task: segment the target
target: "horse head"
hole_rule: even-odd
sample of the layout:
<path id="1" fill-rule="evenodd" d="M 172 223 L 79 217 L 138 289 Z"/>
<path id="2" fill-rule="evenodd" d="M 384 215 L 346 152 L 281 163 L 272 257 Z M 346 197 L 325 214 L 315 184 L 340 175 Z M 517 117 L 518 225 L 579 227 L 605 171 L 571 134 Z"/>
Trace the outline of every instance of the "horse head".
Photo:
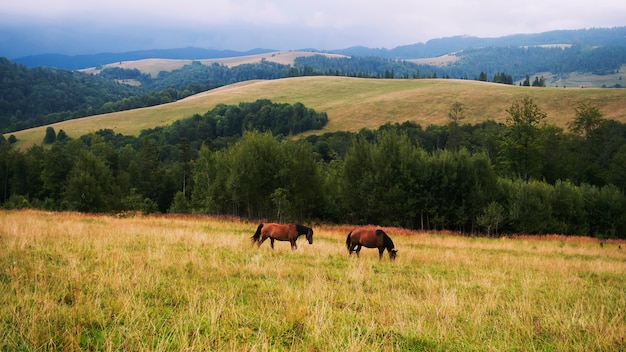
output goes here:
<path id="1" fill-rule="evenodd" d="M 394 249 L 393 249 L 389 250 L 389 252 L 390 260 L 394 261 L 397 255 L 398 250 Z"/>
<path id="2" fill-rule="evenodd" d="M 296 224 L 297 236 L 303 235 L 307 235 L 306 236 L 307 241 L 311 244 L 313 243 L 313 232 L 312 228 L 299 224 Z"/>

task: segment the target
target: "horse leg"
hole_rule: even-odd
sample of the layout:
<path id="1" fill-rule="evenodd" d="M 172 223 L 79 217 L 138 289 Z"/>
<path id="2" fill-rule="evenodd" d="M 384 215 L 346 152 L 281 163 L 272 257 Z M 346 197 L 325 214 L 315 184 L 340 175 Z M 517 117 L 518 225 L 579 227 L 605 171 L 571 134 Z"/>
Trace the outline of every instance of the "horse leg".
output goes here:
<path id="1" fill-rule="evenodd" d="M 357 257 L 359 257 L 362 245 L 360 244 L 357 245 L 356 253 Z"/>
<path id="2" fill-rule="evenodd" d="M 291 249 L 293 250 L 296 250 L 297 249 L 297 245 L 295 240 L 291 241 L 290 240 L 291 245 Z"/>
<path id="3" fill-rule="evenodd" d="M 270 245 L 273 250 L 274 248 L 274 243 L 275 239 L 270 237 Z"/>
<path id="4" fill-rule="evenodd" d="M 379 260 L 382 260 L 382 257 L 384 252 L 384 248 L 380 248 L 378 249 L 379 251 Z"/>
<path id="5" fill-rule="evenodd" d="M 349 252 L 349 256 L 351 256 L 355 250 L 355 248 L 357 245 L 358 244 L 351 243 L 348 249 Z"/>

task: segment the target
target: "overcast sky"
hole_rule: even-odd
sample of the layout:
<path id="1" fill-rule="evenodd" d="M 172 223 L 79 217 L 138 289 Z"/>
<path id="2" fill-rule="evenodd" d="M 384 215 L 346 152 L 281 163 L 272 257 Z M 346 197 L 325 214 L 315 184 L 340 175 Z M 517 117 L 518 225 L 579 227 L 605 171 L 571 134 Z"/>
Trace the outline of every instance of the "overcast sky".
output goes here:
<path id="1" fill-rule="evenodd" d="M 309 48 L 328 50 L 360 45 L 375 48 L 393 48 L 397 46 L 425 42 L 431 39 L 460 35 L 492 37 L 523 33 L 536 33 L 561 29 L 607 28 L 626 25 L 626 0 L 442 0 L 426 1 L 391 0 L 379 1 L 355 0 L 196 0 L 3 0 L 0 10 L 0 56 L 15 57 L 40 53 L 84 54 L 191 46 L 244 51 L 255 48 L 263 48 L 287 50 Z"/>

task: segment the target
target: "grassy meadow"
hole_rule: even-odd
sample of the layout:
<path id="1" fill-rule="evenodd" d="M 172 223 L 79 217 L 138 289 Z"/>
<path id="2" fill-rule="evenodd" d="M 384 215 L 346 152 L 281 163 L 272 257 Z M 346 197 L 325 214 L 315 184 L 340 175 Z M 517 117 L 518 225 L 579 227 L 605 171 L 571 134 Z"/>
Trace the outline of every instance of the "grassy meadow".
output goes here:
<path id="1" fill-rule="evenodd" d="M 218 104 L 236 104 L 264 99 L 269 99 L 278 103 L 302 103 L 308 107 L 328 114 L 329 122 L 321 131 L 313 131 L 308 133 L 320 133 L 342 131 L 357 131 L 363 128 L 375 129 L 386 123 L 413 121 L 425 127 L 431 124 L 444 124 L 449 122 L 448 115 L 451 105 L 457 101 L 465 105 L 465 118 L 462 122 L 473 124 L 487 120 L 504 121 L 508 115 L 506 111 L 514 101 L 529 95 L 548 117 L 546 122 L 566 128 L 567 123 L 575 117 L 575 109 L 582 102 L 598 105 L 605 118 L 626 122 L 626 89 L 537 88 L 513 86 L 466 80 L 429 79 L 407 80 L 364 79 L 343 77 L 326 77 L 314 76 L 262 81 L 247 81 L 204 92 L 169 104 L 108 114 L 61 122 L 51 125 L 57 132 L 62 129 L 71 137 L 76 137 L 103 129 L 110 129 L 125 135 L 138 135 L 141 130 L 170 124 L 174 121 L 197 114 L 204 114 Z M 48 125 L 12 133 L 18 138 L 17 148 L 25 149 L 35 144 L 41 144 Z"/>
<path id="2" fill-rule="evenodd" d="M 232 57 L 225 58 L 188 60 L 180 59 L 167 59 L 155 58 L 129 61 L 117 62 L 104 65 L 103 66 L 85 69 L 80 71 L 95 74 L 100 73 L 103 69 L 110 68 L 136 69 L 143 73 L 156 77 L 162 71 L 170 72 L 174 70 L 179 69 L 186 65 L 192 64 L 192 62 L 200 62 L 205 65 L 210 65 L 217 63 L 229 67 L 233 67 L 244 64 L 250 64 L 259 63 L 263 60 L 284 65 L 293 65 L 296 58 L 318 55 L 322 55 L 333 58 L 346 57 L 343 55 L 326 53 L 299 51 L 278 51 L 269 53 Z"/>
<path id="3" fill-rule="evenodd" d="M 350 226 L 312 225 L 315 232 L 312 246 L 301 237 L 297 251 L 290 251 L 288 242 L 276 242 L 276 250 L 271 250 L 268 241 L 259 248 L 251 247 L 250 238 L 258 223 L 203 216 L 117 216 L 23 210 L 0 211 L 0 350 L 78 350 L 191 351 L 208 350 L 233 351 L 300 350 L 343 351 L 439 350 L 460 351 L 617 351 L 626 349 L 626 243 L 599 243 L 594 240 L 564 237 L 487 239 L 386 229 L 399 250 L 396 262 L 389 262 L 387 252 L 380 262 L 376 249 L 363 249 L 360 258 L 346 256 L 345 239 Z"/>

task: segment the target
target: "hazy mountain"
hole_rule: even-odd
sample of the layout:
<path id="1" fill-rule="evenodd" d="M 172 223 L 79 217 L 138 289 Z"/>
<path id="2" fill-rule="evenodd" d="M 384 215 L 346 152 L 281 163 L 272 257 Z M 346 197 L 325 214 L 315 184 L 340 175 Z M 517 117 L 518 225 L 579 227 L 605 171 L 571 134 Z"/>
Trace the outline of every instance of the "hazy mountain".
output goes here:
<path id="1" fill-rule="evenodd" d="M 427 42 L 401 46 L 391 49 L 373 49 L 362 47 L 354 47 L 332 51 L 334 53 L 350 56 L 376 56 L 397 59 L 411 59 L 435 57 L 472 48 L 491 47 L 506 47 L 533 46 L 555 44 L 575 44 L 585 46 L 626 46 L 626 27 L 618 27 L 614 28 L 573 30 L 562 30 L 533 34 L 522 34 L 493 38 L 483 38 L 467 36 L 456 36 L 431 40 Z"/>
<path id="2" fill-rule="evenodd" d="M 626 27 L 571 30 L 560 30 L 534 34 L 522 34 L 493 38 L 483 38 L 467 36 L 458 36 L 434 39 L 421 43 L 399 46 L 392 49 L 357 46 L 328 52 L 350 56 L 374 56 L 392 59 L 411 59 L 435 57 L 472 48 L 491 47 L 508 47 L 531 46 L 554 44 L 576 44 L 586 46 L 626 46 Z M 255 49 L 248 51 L 215 50 L 191 47 L 182 48 L 135 51 L 120 53 L 104 53 L 89 55 L 78 55 L 44 54 L 27 56 L 11 60 L 29 67 L 42 66 L 54 67 L 74 70 L 122 61 L 130 61 L 151 58 L 182 59 L 205 59 L 235 57 L 265 53 L 276 51 L 271 49 Z M 305 49 L 310 52 L 317 49 Z"/>
<path id="3" fill-rule="evenodd" d="M 33 55 L 15 59 L 13 62 L 20 63 L 28 67 L 46 66 L 72 70 L 94 67 L 115 62 L 126 61 L 132 61 L 150 58 L 179 59 L 206 59 L 235 57 L 267 53 L 276 50 L 258 48 L 243 52 L 228 50 L 216 50 L 191 47 L 186 48 L 146 50 L 121 53 L 104 53 L 89 55 L 77 55 L 47 54 Z"/>

